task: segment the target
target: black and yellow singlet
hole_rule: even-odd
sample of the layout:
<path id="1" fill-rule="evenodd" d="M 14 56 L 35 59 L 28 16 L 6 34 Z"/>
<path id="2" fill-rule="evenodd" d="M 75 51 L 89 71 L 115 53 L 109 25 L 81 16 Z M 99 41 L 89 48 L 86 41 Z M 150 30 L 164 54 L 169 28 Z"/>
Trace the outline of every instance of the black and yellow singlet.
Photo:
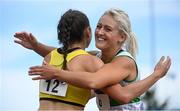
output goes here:
<path id="1" fill-rule="evenodd" d="M 63 102 L 74 103 L 83 106 L 87 103 L 90 97 L 90 91 L 89 89 L 85 89 L 77 87 L 74 86 L 66 83 L 62 81 L 54 80 L 54 79 L 52 80 L 41 80 L 40 83 L 40 99 L 52 99 L 59 100 Z M 51 52 L 51 58 L 49 64 L 54 66 L 58 68 L 62 68 L 63 63 L 64 59 L 63 58 L 63 54 L 59 53 L 57 48 Z M 87 52 L 81 49 L 79 49 L 68 53 L 66 58 L 68 63 L 70 61 L 73 59 L 73 58 L 79 55 L 85 54 L 89 54 Z"/>

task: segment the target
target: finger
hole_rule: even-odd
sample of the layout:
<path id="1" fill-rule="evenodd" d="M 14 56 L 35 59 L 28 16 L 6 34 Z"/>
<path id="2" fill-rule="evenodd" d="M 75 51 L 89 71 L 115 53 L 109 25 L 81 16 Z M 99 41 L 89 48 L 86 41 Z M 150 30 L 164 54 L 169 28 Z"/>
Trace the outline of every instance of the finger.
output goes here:
<path id="1" fill-rule="evenodd" d="M 15 36 L 24 36 L 22 35 L 26 32 L 17 32 L 16 31 Z"/>
<path id="2" fill-rule="evenodd" d="M 22 34 L 25 36 L 29 36 L 29 34 L 28 33 L 24 31 Z"/>
<path id="3" fill-rule="evenodd" d="M 169 56 L 163 61 L 165 62 L 163 62 L 166 67 L 168 65 L 170 61 L 170 57 Z"/>
<path id="4" fill-rule="evenodd" d="M 21 35 L 23 33 L 21 32 L 16 32 L 14 35 L 15 37 Z"/>
<path id="5" fill-rule="evenodd" d="M 169 69 L 171 65 L 171 60 L 168 56 L 169 61 L 167 65 L 168 70 Z"/>
<path id="6" fill-rule="evenodd" d="M 43 73 L 44 70 L 42 69 L 30 69 L 28 72 L 29 74 L 33 73 L 31 74 L 37 73 L 38 74 Z"/>
<path id="7" fill-rule="evenodd" d="M 22 40 L 27 41 L 29 41 L 29 34 L 27 32 L 23 32 L 22 35 L 19 36 L 22 36 Z"/>
<path id="8" fill-rule="evenodd" d="M 32 34 L 31 32 L 29 35 L 29 40 L 34 41 L 35 39 L 35 38 Z"/>
<path id="9" fill-rule="evenodd" d="M 25 37 L 26 37 L 27 41 L 31 41 L 31 37 L 29 33 L 24 33 Z"/>
<path id="10" fill-rule="evenodd" d="M 30 72 L 29 70 L 28 74 L 29 76 L 33 76 L 38 75 L 42 76 L 43 73 L 41 72 Z"/>
<path id="11" fill-rule="evenodd" d="M 172 61 L 171 60 L 169 56 L 167 56 L 167 57 L 168 62 Z"/>
<path id="12" fill-rule="evenodd" d="M 163 63 L 164 59 L 165 61 L 165 56 L 162 56 L 159 61 L 158 64 Z"/>
<path id="13" fill-rule="evenodd" d="M 32 80 L 39 80 L 44 78 L 40 76 L 32 78 Z"/>
<path id="14" fill-rule="evenodd" d="M 27 37 L 23 34 L 19 35 L 18 39 L 22 40 L 23 41 L 27 41 Z"/>
<path id="15" fill-rule="evenodd" d="M 15 43 L 22 45 L 22 41 L 20 40 L 14 40 Z"/>
<path id="16" fill-rule="evenodd" d="M 30 67 L 28 72 L 43 72 L 43 67 L 41 66 L 33 66 L 35 67 Z"/>
<path id="17" fill-rule="evenodd" d="M 14 42 L 23 46 L 24 47 L 26 47 L 24 43 L 24 41 L 18 40 L 14 40 Z"/>
<path id="18" fill-rule="evenodd" d="M 14 37 L 19 39 L 22 40 L 23 38 L 23 34 L 21 33 L 15 33 Z"/>
<path id="19" fill-rule="evenodd" d="M 13 35 L 17 35 L 21 33 L 22 32 L 17 32 Z"/>
<path id="20" fill-rule="evenodd" d="M 44 68 L 42 66 L 32 66 L 28 69 L 33 69 Z"/>
<path id="21" fill-rule="evenodd" d="M 30 74 L 39 74 L 43 72 L 43 70 L 41 69 L 31 69 L 27 72 Z"/>
<path id="22" fill-rule="evenodd" d="M 167 60 L 164 60 L 163 64 L 162 64 L 165 69 L 165 73 L 167 73 L 171 65 L 171 60 L 169 56 L 165 59 Z"/>
<path id="23" fill-rule="evenodd" d="M 21 34 L 25 32 L 23 31 L 19 32 L 14 33 L 16 34 Z"/>

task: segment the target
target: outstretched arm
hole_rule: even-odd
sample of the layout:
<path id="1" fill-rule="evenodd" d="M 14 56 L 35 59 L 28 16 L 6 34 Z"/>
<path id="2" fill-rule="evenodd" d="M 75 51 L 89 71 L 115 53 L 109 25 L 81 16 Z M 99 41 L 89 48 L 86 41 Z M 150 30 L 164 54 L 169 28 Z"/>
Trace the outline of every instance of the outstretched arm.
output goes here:
<path id="1" fill-rule="evenodd" d="M 162 57 L 154 69 L 154 71 L 151 75 L 146 78 L 142 80 L 123 87 L 119 84 L 116 84 L 102 89 L 102 90 L 114 99 L 121 102 L 126 103 L 130 102 L 132 99 L 139 96 L 149 89 L 152 85 L 165 75 L 169 69 L 171 65 L 171 61 L 169 57 L 165 60 L 164 59 L 166 58 Z M 53 68 L 47 65 L 43 66 L 37 66 L 32 68 L 29 72 L 30 75 L 40 75 L 40 76 L 33 79 L 50 79 L 55 78 L 57 79 L 59 75 L 56 75 L 59 70 L 57 69 L 52 70 Z M 76 73 L 70 74 L 71 73 L 68 71 L 66 71 L 70 73 L 62 74 L 65 75 L 72 75 L 71 76 L 63 77 L 67 79 L 66 81 L 74 85 L 85 88 L 95 88 L 93 87 L 95 86 L 91 85 L 85 83 L 89 81 L 85 80 L 86 82 L 82 81 L 82 80 L 74 82 L 73 83 L 74 78 L 76 78 Z M 71 77 L 73 76 L 73 80 Z M 62 76 L 60 79 L 62 80 Z M 81 78 L 84 79 L 86 78 Z M 89 78 L 92 79 L 94 78 Z M 89 83 L 91 83 L 90 81 Z M 35 73 L 37 74 L 34 74 Z M 71 81 L 70 79 L 71 78 Z"/>
<path id="2" fill-rule="evenodd" d="M 129 72 L 126 72 L 126 67 L 122 66 L 122 68 L 120 68 L 117 66 L 113 64 L 106 64 L 96 72 L 92 73 L 88 72 L 75 72 L 62 70 L 56 69 L 51 68 L 49 65 L 41 66 L 35 66 L 30 68 L 29 75 L 39 75 L 39 77 L 38 78 L 34 78 L 34 80 L 39 79 L 48 79 L 50 78 L 46 78 L 45 75 L 49 75 L 52 77 L 49 79 L 55 78 L 61 80 L 63 80 L 74 85 L 81 87 L 93 89 L 100 89 L 113 84 L 119 83 L 119 81 L 124 79 L 124 74 Z M 151 74 L 150 79 L 149 81 L 154 80 L 150 85 L 152 84 L 165 75 L 169 69 L 171 64 L 171 61 L 169 57 L 167 57 L 166 61 L 165 59 L 163 56 L 156 66 L 153 73 Z M 120 77 L 119 73 L 120 70 L 123 73 L 120 73 L 121 75 Z"/>
<path id="3" fill-rule="evenodd" d="M 129 103 L 130 101 L 137 97 L 141 95 L 148 90 L 151 86 L 157 82 L 157 81 L 161 78 L 157 77 L 154 73 L 152 74 L 146 78 L 142 80 L 135 82 L 123 87 L 119 84 L 113 85 L 106 88 L 103 88 L 102 91 L 107 94 L 112 98 L 115 100 L 125 104 Z"/>
<path id="4" fill-rule="evenodd" d="M 19 40 L 14 40 L 14 42 L 21 45 L 26 48 L 34 51 L 40 55 L 40 56 L 44 57 L 54 49 L 56 48 L 54 47 L 48 46 L 37 41 L 37 40 L 31 33 L 23 32 L 18 32 L 16 33 L 15 33 L 14 37 L 18 39 Z"/>
<path id="5" fill-rule="evenodd" d="M 120 84 L 116 84 L 102 89 L 102 91 L 109 95 L 110 96 L 114 99 L 121 102 L 125 103 L 125 104 L 130 102 L 130 101 L 136 97 L 140 96 L 141 95 L 145 92 L 154 84 L 167 73 L 168 69 L 170 68 L 171 62 L 169 58 L 168 57 L 166 61 L 164 61 L 164 57 L 162 57 L 158 63 L 156 65 L 154 69 L 154 72 L 149 76 L 142 80 L 138 81 L 135 82 L 124 87 L 123 88 Z"/>
<path id="6" fill-rule="evenodd" d="M 70 71 L 55 69 L 54 69 L 47 64 L 46 66 L 39 66 L 31 67 L 29 73 L 29 75 L 39 75 L 39 78 L 33 78 L 34 80 L 39 79 L 48 79 L 50 78 L 43 77 L 46 75 L 50 75 L 52 76 L 51 80 L 53 78 L 55 78 L 59 80 L 63 80 L 69 83 L 80 87 L 92 89 L 100 89 L 108 85 L 114 84 L 119 82 L 119 81 L 124 79 L 126 74 L 129 73 L 127 69 L 125 67 L 124 69 L 124 64 L 118 64 L 124 62 L 124 58 L 120 58 L 121 60 L 117 62 L 110 64 L 103 65 L 97 72 L 97 70 L 93 72 L 91 71 L 92 72 L 73 71 L 75 72 Z M 90 62 L 86 62 L 90 59 L 87 59 L 82 62 L 86 65 Z M 91 67 L 96 65 L 92 63 Z M 118 73 L 121 72 L 123 73 Z"/>

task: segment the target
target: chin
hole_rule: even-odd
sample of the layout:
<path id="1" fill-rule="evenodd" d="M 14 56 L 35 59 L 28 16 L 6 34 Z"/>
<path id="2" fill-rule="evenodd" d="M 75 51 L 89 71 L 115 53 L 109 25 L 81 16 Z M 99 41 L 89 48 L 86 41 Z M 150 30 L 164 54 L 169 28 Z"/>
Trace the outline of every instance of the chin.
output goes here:
<path id="1" fill-rule="evenodd" d="M 100 49 L 98 50 L 103 50 L 105 48 L 104 45 L 96 44 L 96 48 Z"/>

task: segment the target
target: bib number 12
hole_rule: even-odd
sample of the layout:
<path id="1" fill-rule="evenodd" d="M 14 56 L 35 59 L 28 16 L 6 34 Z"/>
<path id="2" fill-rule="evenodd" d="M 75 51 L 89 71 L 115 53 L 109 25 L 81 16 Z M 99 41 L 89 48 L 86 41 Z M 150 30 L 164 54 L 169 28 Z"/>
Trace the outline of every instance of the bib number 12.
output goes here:
<path id="1" fill-rule="evenodd" d="M 53 95 L 61 96 L 65 96 L 66 94 L 68 85 L 64 82 L 54 79 L 52 80 L 41 80 L 40 83 L 40 92 L 41 92 Z"/>

